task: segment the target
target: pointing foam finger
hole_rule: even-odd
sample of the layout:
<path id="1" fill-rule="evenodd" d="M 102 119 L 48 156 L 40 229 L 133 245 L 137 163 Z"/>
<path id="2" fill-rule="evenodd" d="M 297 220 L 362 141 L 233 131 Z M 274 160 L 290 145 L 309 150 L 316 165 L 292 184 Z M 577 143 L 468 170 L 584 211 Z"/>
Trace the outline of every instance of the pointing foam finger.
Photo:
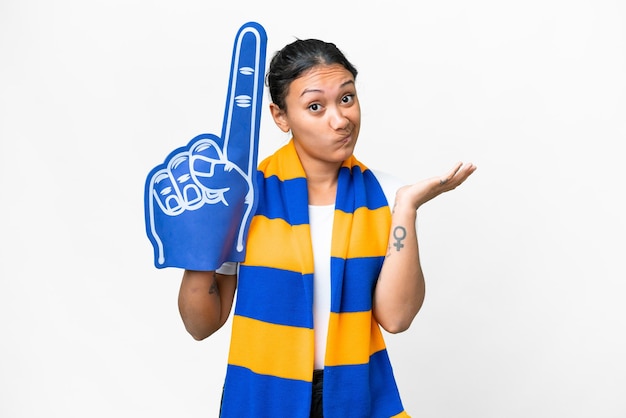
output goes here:
<path id="1" fill-rule="evenodd" d="M 224 153 L 227 159 L 249 173 L 254 169 L 253 165 L 255 161 L 252 157 L 256 150 L 262 105 L 265 62 L 266 36 L 264 29 L 258 24 L 254 22 L 249 22 L 241 27 L 235 39 L 224 119 L 222 137 L 224 141 Z"/>

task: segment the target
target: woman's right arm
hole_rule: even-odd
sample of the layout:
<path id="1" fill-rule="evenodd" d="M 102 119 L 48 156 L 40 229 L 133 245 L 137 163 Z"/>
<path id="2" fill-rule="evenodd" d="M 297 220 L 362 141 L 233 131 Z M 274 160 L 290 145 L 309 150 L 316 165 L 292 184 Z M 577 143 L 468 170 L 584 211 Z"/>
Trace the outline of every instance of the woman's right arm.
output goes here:
<path id="1" fill-rule="evenodd" d="M 203 340 L 222 327 L 228 318 L 232 307 L 237 283 L 237 274 L 229 275 L 217 273 L 213 271 L 199 271 L 185 270 L 179 293 L 178 303 L 181 316 L 186 329 L 195 340 Z"/>

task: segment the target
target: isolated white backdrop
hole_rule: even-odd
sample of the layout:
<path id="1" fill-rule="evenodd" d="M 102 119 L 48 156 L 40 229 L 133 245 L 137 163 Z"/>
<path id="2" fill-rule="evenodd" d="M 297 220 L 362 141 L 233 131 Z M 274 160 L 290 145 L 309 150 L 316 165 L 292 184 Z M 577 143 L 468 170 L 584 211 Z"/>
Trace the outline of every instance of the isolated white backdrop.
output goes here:
<path id="1" fill-rule="evenodd" d="M 0 17 L 0 417 L 211 417 L 217 414 L 228 346 L 228 327 L 200 343 L 185 333 L 175 306 L 181 271 L 154 269 L 151 247 L 143 229 L 143 185 L 148 171 L 199 133 L 220 133 L 234 35 L 241 24 L 254 19 L 268 30 L 268 55 L 296 38 L 316 37 L 335 42 L 357 66 L 363 123 L 357 155 L 367 164 L 411 180 L 442 174 L 458 160 L 475 162 L 479 169 L 462 187 L 427 204 L 419 213 L 419 234 L 427 287 L 426 303 L 409 331 L 386 338 L 407 411 L 416 417 L 443 418 L 591 417 L 622 418 L 626 416 L 625 200 L 622 144 L 626 138 L 626 6 L 622 0 L 592 0 L 387 2 L 339 1 L 78 1 L 1 0 Z M 262 158 L 287 139 L 273 124 L 264 109 L 260 147 Z"/>

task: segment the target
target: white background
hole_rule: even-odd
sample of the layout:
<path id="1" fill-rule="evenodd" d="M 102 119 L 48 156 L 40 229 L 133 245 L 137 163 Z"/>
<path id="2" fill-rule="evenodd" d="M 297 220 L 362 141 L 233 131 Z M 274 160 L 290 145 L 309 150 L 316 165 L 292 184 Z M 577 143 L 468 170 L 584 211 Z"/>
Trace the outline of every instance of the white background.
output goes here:
<path id="1" fill-rule="evenodd" d="M 357 156 L 367 164 L 412 181 L 445 173 L 457 160 L 474 162 L 479 169 L 462 187 L 427 204 L 419 213 L 419 232 L 427 289 L 426 303 L 409 331 L 386 339 L 406 408 L 412 416 L 433 418 L 626 417 L 626 292 L 623 146 L 626 135 L 626 4 L 621 0 L 439 1 L 435 2 L 291 1 L 71 1 L 1 0 L 0 13 L 0 417 L 216 417 L 229 344 L 228 326 L 204 342 L 196 342 L 185 332 L 175 304 L 182 271 L 155 269 L 143 219 L 143 188 L 147 173 L 172 151 L 202 133 L 220 133 L 234 36 L 241 24 L 254 19 L 268 31 L 268 56 L 293 39 L 313 37 L 335 42 L 357 66 L 363 123 Z M 265 106 L 262 123 L 261 158 L 288 139 L 272 124 Z"/>

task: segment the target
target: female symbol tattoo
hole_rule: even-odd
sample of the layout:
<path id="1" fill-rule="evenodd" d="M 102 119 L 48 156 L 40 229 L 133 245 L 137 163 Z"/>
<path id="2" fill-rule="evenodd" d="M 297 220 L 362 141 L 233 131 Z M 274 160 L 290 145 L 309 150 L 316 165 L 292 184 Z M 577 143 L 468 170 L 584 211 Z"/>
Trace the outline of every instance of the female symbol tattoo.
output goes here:
<path id="1" fill-rule="evenodd" d="M 396 241 L 393 245 L 395 247 L 397 251 L 401 251 L 399 250 L 405 246 L 402 242 L 406 237 L 407 233 L 405 228 L 401 226 L 398 226 L 394 228 L 393 235 Z"/>

